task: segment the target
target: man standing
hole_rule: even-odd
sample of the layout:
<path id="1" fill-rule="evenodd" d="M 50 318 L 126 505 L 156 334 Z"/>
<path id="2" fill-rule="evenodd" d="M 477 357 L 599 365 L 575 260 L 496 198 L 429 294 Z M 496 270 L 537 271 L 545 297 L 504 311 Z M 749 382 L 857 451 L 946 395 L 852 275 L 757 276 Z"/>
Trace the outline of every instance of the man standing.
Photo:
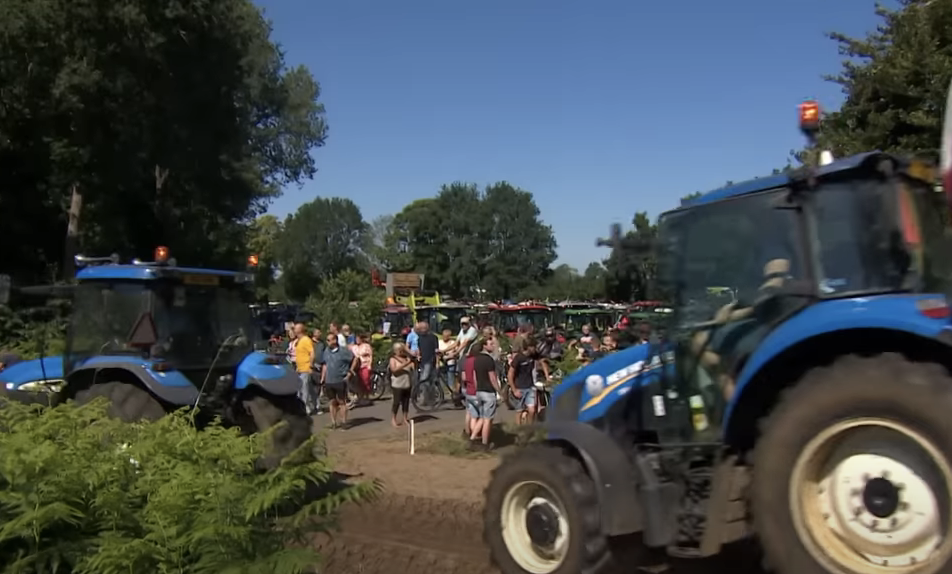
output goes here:
<path id="1" fill-rule="evenodd" d="M 499 385 L 496 370 L 496 363 L 491 354 L 498 343 L 494 337 L 485 341 L 473 360 L 473 373 L 476 383 L 476 405 L 475 420 L 470 438 L 476 448 L 489 451 L 492 447 L 489 441 L 491 433 L 492 423 L 496 410 Z"/>
<path id="2" fill-rule="evenodd" d="M 319 399 L 323 390 L 320 383 L 323 357 L 326 349 L 322 331 L 316 327 L 312 332 L 311 338 L 314 348 L 314 361 L 311 380 L 313 385 L 312 389 L 314 392 L 313 396 L 316 403 L 316 414 L 320 415 L 323 414 Z"/>
<path id="3" fill-rule="evenodd" d="M 528 424 L 534 421 L 536 402 L 536 396 L 534 382 L 534 376 L 536 365 L 536 345 L 533 339 L 527 338 L 524 343 L 523 351 L 512 356 L 509 368 L 508 377 L 510 392 L 514 398 L 518 399 L 519 403 L 517 407 L 517 424 Z"/>
<path id="4" fill-rule="evenodd" d="M 311 393 L 312 381 L 312 370 L 315 359 L 313 343 L 306 332 L 305 325 L 301 322 L 296 322 L 293 327 L 294 340 L 290 343 L 294 345 L 294 361 L 300 381 L 298 395 L 304 406 L 308 417 L 314 413 L 316 400 L 312 399 Z"/>
<path id="5" fill-rule="evenodd" d="M 419 330 L 422 322 L 417 322 L 409 334 L 407 335 L 406 340 L 407 349 L 413 357 L 419 358 Z"/>
<path id="6" fill-rule="evenodd" d="M 337 335 L 329 333 L 326 338 L 327 347 L 323 356 L 321 375 L 321 383 L 329 400 L 332 428 L 345 428 L 347 421 L 347 386 L 349 378 L 355 375 L 355 356 L 347 349 L 346 345 L 340 345 Z"/>
<path id="7" fill-rule="evenodd" d="M 429 332 L 429 325 L 425 322 L 421 322 L 417 325 L 418 341 L 418 349 L 420 364 L 420 368 L 419 383 L 422 384 L 431 382 L 436 373 L 437 363 L 437 353 L 439 345 L 438 339 L 435 334 Z"/>
<path id="8" fill-rule="evenodd" d="M 470 346 L 476 341 L 478 333 L 475 327 L 473 326 L 470 318 L 467 316 L 460 319 L 460 330 L 457 336 L 457 346 L 460 356 L 467 356 L 470 352 Z"/>
<path id="9" fill-rule="evenodd" d="M 337 339 L 339 347 L 347 347 L 347 343 L 346 339 L 343 334 L 341 334 L 337 324 L 333 322 L 329 324 L 328 331 L 329 335 L 334 335 Z"/>

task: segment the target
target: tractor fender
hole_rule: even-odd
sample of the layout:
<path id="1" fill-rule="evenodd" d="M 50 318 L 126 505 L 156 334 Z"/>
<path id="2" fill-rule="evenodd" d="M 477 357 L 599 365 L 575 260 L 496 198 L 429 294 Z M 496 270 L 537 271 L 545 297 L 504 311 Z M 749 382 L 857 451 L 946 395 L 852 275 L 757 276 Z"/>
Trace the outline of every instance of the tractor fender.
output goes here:
<path id="1" fill-rule="evenodd" d="M 610 536 L 628 534 L 641 531 L 643 522 L 641 506 L 638 495 L 638 482 L 632 462 L 622 448 L 609 436 L 591 425 L 575 421 L 552 421 L 545 424 L 547 442 L 567 446 L 577 453 L 596 486 L 601 513 L 602 528 L 605 534 Z"/>
<path id="2" fill-rule="evenodd" d="M 833 300 L 814 305 L 796 315 L 771 332 L 746 362 L 736 380 L 736 386 L 724 416 L 724 439 L 729 440 L 732 428 L 739 423 L 733 417 L 735 410 L 748 385 L 765 365 L 782 353 L 813 337 L 856 329 L 882 329 L 903 332 L 928 339 L 942 340 L 948 326 L 948 318 L 929 318 L 919 311 L 917 304 L 922 300 L 934 300 L 945 296 L 934 294 L 918 294 L 914 295 L 884 295 Z"/>
<path id="3" fill-rule="evenodd" d="M 249 387 L 257 387 L 269 394 L 278 396 L 297 395 L 301 386 L 299 375 L 287 361 L 275 362 L 273 356 L 259 351 L 255 351 L 247 355 L 238 366 L 236 371 L 235 388 L 240 391 Z"/>
<path id="4" fill-rule="evenodd" d="M 151 393 L 161 400 L 172 405 L 181 406 L 194 404 L 199 396 L 198 391 L 189 379 L 177 371 L 156 371 L 145 365 L 138 362 L 117 360 L 118 361 L 106 361 L 98 360 L 93 364 L 85 364 L 69 374 L 69 381 L 88 377 L 94 383 L 102 383 L 115 381 L 118 374 L 114 371 L 121 371 L 133 377 L 138 381 Z"/>

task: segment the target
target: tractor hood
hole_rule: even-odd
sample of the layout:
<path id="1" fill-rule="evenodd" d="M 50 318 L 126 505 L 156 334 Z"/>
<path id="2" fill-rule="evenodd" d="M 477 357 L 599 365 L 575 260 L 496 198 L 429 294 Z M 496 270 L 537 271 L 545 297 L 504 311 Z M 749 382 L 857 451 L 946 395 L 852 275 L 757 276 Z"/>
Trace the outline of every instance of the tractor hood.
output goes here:
<path id="1" fill-rule="evenodd" d="M 41 359 L 26 360 L 18 362 L 0 371 L 0 382 L 4 383 L 8 390 L 16 389 L 22 384 L 39 381 L 63 380 L 63 359 L 60 355 Z"/>

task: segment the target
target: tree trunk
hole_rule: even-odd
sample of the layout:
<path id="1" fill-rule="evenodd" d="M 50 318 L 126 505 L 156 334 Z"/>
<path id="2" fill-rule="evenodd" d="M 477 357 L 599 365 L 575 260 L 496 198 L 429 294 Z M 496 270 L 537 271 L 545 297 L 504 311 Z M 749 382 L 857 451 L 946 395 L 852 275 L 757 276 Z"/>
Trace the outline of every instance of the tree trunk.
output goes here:
<path id="1" fill-rule="evenodd" d="M 70 205 L 68 213 L 68 226 L 65 241 L 63 271 L 63 276 L 64 280 L 71 280 L 75 275 L 76 270 L 75 259 L 79 245 L 80 217 L 82 206 L 82 195 L 80 191 L 78 183 L 73 183 L 71 187 L 71 194 Z"/>

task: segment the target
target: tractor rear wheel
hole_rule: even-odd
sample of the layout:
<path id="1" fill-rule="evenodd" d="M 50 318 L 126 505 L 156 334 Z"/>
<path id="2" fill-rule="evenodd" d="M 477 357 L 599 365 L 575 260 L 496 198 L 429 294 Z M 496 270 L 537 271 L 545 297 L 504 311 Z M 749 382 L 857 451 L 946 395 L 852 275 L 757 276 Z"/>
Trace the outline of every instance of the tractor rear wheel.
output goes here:
<path id="1" fill-rule="evenodd" d="M 636 564 L 628 560 L 631 548 L 619 548 L 601 529 L 599 505 L 594 483 L 579 460 L 556 445 L 537 444 L 526 447 L 506 457 L 495 470 L 485 493 L 484 522 L 484 540 L 489 548 L 492 562 L 504 574 L 599 574 L 614 573 L 624 566 L 627 572 L 633 571 Z M 624 565 L 618 549 L 625 553 Z"/>
<path id="2" fill-rule="evenodd" d="M 109 402 L 108 415 L 119 419 L 125 422 L 148 421 L 153 421 L 157 420 L 166 414 L 166 410 L 158 399 L 142 388 L 130 383 L 120 382 L 107 382 L 94 384 L 77 392 L 75 398 L 76 403 L 80 405 L 87 404 L 99 398 L 106 398 Z"/>
<path id="3" fill-rule="evenodd" d="M 781 574 L 939 574 L 952 569 L 952 537 L 949 533 L 952 507 L 952 379 L 946 369 L 936 364 L 913 362 L 896 353 L 868 357 L 846 356 L 827 367 L 812 370 L 788 392 L 765 422 L 755 450 L 753 477 L 750 493 L 754 527 L 763 547 L 768 569 Z"/>
<path id="4" fill-rule="evenodd" d="M 313 420 L 307 416 L 302 402 L 295 396 L 280 396 L 259 392 L 255 392 L 244 397 L 241 401 L 242 406 L 249 417 L 255 432 L 263 432 L 282 422 L 286 423 L 272 433 L 270 442 L 262 459 L 258 464 L 265 469 L 275 469 L 282 460 L 293 452 L 311 437 Z"/>

